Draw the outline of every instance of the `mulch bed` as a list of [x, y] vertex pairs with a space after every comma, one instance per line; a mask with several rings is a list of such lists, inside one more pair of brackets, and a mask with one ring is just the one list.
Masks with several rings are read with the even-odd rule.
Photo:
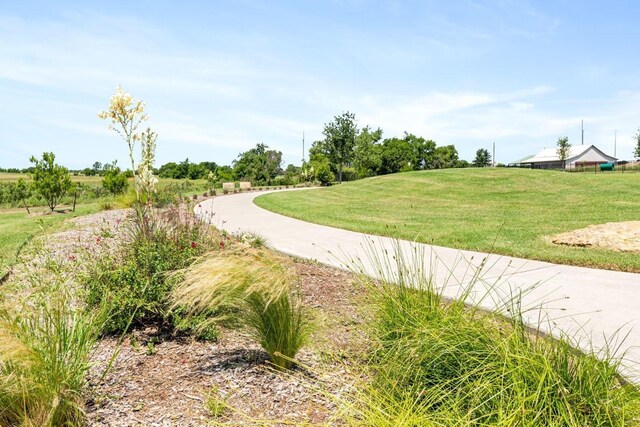
[[[295, 265], [301, 280], [301, 288], [306, 305], [313, 308], [318, 326], [309, 347], [302, 350], [297, 357], [302, 366], [288, 372], [278, 372], [269, 365], [266, 354], [248, 337], [238, 330], [225, 329], [217, 342], [200, 342], [188, 337], [179, 338], [158, 336], [158, 330], [136, 331], [122, 346], [111, 369], [103, 381], [98, 382], [102, 373], [117, 346], [117, 338], [106, 339], [101, 342], [95, 356], [96, 366], [91, 379], [92, 395], [87, 410], [90, 426], [195, 426], [210, 425], [214, 422], [231, 425], [296, 425], [303, 423], [327, 423], [335, 413], [336, 405], [330, 395], [339, 395], [349, 386], [347, 378], [353, 359], [339, 357], [347, 353], [356, 355], [365, 350], [366, 341], [362, 332], [362, 317], [355, 303], [363, 298], [363, 289], [349, 273], [312, 263], [299, 261]], [[215, 418], [206, 407], [207, 395], [212, 392], [230, 406]]]
[[[90, 375], [86, 409], [88, 426], [138, 426], [272, 425], [331, 424], [337, 409], [335, 396], [341, 396], [350, 386], [350, 373], [356, 370], [359, 358], [366, 356], [368, 343], [363, 330], [364, 317], [361, 308], [366, 291], [353, 274], [312, 262], [294, 259], [304, 303], [311, 312], [316, 328], [309, 345], [300, 351], [297, 357], [300, 365], [289, 372], [280, 372], [270, 366], [267, 356], [246, 332], [236, 329], [222, 329], [218, 341], [202, 342], [186, 336], [172, 336], [153, 328], [131, 332], [119, 346], [118, 337], [101, 339], [92, 357], [94, 366]], [[9, 281], [15, 283], [27, 280], [30, 272], [43, 266], [50, 260], [66, 264], [72, 276], [83, 269], [84, 262], [116, 249], [127, 238], [123, 221], [132, 210], [114, 210], [72, 219], [72, 229], [45, 237], [47, 252], [26, 253]], [[215, 416], [205, 405], [210, 394], [225, 402], [225, 409]]]

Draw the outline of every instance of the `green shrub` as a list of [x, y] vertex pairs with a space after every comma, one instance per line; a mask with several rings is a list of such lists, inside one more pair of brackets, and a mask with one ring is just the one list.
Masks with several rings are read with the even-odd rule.
[[116, 195], [125, 193], [129, 185], [127, 178], [125, 174], [121, 172], [120, 168], [114, 166], [105, 172], [103, 179], [101, 183], [103, 189], [108, 192], [112, 195]]
[[[90, 306], [95, 306], [106, 302], [111, 311], [111, 315], [104, 328], [103, 333], [109, 334], [125, 332], [129, 326], [136, 327], [152, 324], [165, 325], [185, 331], [193, 330], [192, 326], [181, 317], [179, 310], [169, 315], [168, 310], [169, 301], [168, 297], [177, 279], [169, 273], [187, 267], [210, 246], [212, 235], [209, 227], [195, 219], [194, 215], [174, 209], [162, 212], [153, 209], [143, 212], [141, 217], [131, 217], [128, 224], [130, 243], [122, 248], [120, 253], [99, 260], [84, 280], [87, 291], [87, 301]], [[202, 331], [202, 337], [215, 335], [215, 331]]]

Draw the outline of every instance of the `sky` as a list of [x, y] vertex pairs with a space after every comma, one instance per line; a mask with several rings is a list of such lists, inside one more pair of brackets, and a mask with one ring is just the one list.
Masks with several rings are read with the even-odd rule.
[[28, 167], [30, 156], [53, 150], [58, 162], [72, 169], [90, 167], [95, 161], [128, 164], [127, 145], [97, 117], [118, 85], [145, 102], [150, 119], [146, 124], [158, 133], [156, 165], [186, 159], [229, 164], [241, 153], [261, 142], [283, 153], [284, 163], [301, 163], [303, 131], [307, 147], [322, 136], [323, 125], [346, 110], [355, 113], [359, 127], [383, 128], [384, 137], [402, 136], [404, 131], [436, 141], [438, 145], [455, 144], [462, 159], [472, 160], [478, 148], [495, 149], [495, 160], [506, 164], [554, 145], [559, 137], [568, 136], [571, 145], [581, 144], [581, 120], [584, 120], [584, 142], [611, 154], [623, 159], [632, 159], [633, 136], [640, 126], [640, 25], [640, 2], [555, 0], [532, 2], [518, 0], [394, 1], [159, 1], [55, 1], [1, 0], [0, 19], [0, 167]]

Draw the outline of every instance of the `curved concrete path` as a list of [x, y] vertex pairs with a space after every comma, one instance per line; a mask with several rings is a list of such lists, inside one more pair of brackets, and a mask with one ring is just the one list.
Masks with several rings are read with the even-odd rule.
[[[269, 246], [284, 253], [321, 262], [335, 267], [346, 268], [355, 264], [370, 276], [379, 277], [380, 273], [369, 261], [371, 251], [378, 253], [400, 253], [411, 262], [423, 264], [425, 269], [432, 274], [438, 286], [445, 286], [444, 294], [454, 299], [466, 285], [473, 282], [473, 295], [485, 308], [504, 311], [504, 300], [521, 292], [525, 321], [555, 335], [565, 333], [582, 340], [576, 344], [586, 349], [588, 340], [596, 350], [602, 349], [607, 340], [618, 356], [624, 354], [626, 376], [634, 382], [640, 379], [640, 274], [617, 272], [554, 264], [544, 262], [459, 250], [368, 235], [305, 222], [270, 212], [256, 206], [252, 199], [264, 193], [244, 193], [214, 198], [202, 202], [196, 210], [197, 214], [206, 219], [219, 228], [234, 233], [245, 231], [257, 233], [267, 238]], [[476, 266], [483, 265], [479, 279], [475, 276]], [[490, 287], [493, 298], [485, 298]]]

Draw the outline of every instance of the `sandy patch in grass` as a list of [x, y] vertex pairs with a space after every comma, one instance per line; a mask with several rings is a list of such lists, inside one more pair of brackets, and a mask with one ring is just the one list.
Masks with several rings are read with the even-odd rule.
[[583, 247], [591, 247], [612, 250], [622, 252], [640, 252], [640, 221], [630, 221], [626, 222], [615, 222], [595, 225], [591, 225], [585, 228], [569, 232], [559, 234], [552, 237], [552, 243], [560, 245]]

